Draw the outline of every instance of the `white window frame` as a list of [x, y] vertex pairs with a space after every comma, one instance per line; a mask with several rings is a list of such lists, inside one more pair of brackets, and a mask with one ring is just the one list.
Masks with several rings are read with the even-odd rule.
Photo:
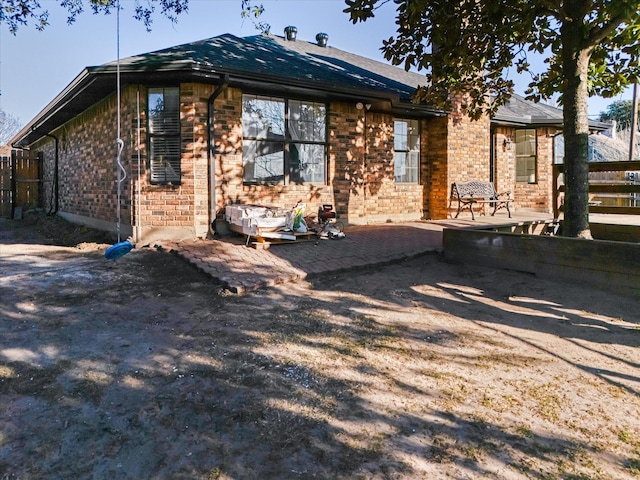
[[536, 129], [516, 129], [515, 134], [516, 180], [519, 183], [537, 183], [537, 133]]
[[413, 119], [394, 119], [394, 182], [400, 184], [418, 184], [420, 180], [420, 124], [419, 120]]

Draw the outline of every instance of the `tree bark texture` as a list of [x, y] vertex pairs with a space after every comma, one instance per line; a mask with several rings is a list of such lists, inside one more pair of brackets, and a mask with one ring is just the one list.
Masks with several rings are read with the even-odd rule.
[[[563, 88], [563, 111], [565, 146], [564, 162], [565, 166], [564, 180], [565, 186], [564, 219], [563, 236], [591, 239], [588, 206], [589, 199], [588, 160], [588, 137], [589, 133], [588, 114], [588, 69], [591, 52], [591, 47], [584, 47], [584, 28], [582, 20], [578, 15], [574, 15], [574, 20], [566, 19], [561, 29], [563, 40], [563, 53], [562, 57], [564, 77]], [[579, 13], [580, 7], [574, 10]]]

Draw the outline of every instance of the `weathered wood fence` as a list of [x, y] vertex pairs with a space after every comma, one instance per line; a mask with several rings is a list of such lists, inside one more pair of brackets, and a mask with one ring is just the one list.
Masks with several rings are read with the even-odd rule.
[[23, 212], [33, 208], [38, 208], [42, 206], [42, 156], [31, 156], [29, 151], [17, 150], [12, 150], [10, 156], [0, 156], [0, 217], [12, 218], [17, 208]]
[[[640, 183], [639, 179], [640, 161], [616, 161], [612, 162], [589, 162], [589, 173], [617, 172], [618, 181], [599, 181], [595, 179], [590, 179], [589, 194], [603, 194], [607, 195], [614, 194], [627, 196], [628, 200], [619, 205], [604, 205], [599, 201], [591, 201], [589, 207], [589, 213], [640, 215]], [[554, 215], [556, 219], [563, 208], [565, 186], [562, 177], [564, 170], [564, 165], [558, 164], [553, 166], [553, 197]]]

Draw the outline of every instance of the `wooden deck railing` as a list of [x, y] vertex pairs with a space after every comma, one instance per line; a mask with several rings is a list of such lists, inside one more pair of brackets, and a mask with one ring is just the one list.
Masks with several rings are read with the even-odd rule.
[[[600, 184], [590, 182], [589, 189], [589, 194], [637, 194], [640, 199], [640, 183], [625, 183], [621, 181], [620, 183], [605, 183]], [[589, 172], [640, 172], [640, 161], [617, 161], [615, 162], [593, 162], [589, 163]], [[553, 196], [554, 216], [557, 218], [560, 212], [563, 211], [563, 204], [565, 189], [565, 185], [561, 181], [560, 177], [564, 172], [564, 164], [555, 164], [553, 167]], [[601, 205], [597, 202], [592, 202], [589, 206], [589, 213], [615, 214], [640, 215], [640, 206], [605, 206]]]

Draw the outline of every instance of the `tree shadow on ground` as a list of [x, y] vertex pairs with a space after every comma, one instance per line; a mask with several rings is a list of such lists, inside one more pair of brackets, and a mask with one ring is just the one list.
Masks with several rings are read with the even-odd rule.
[[[171, 255], [146, 250], [133, 252], [117, 262], [67, 263], [53, 272], [39, 272], [0, 284], [3, 302], [0, 308], [0, 416], [1, 420], [0, 475], [10, 477], [108, 478], [405, 478], [449, 476], [468, 479], [483, 475], [498, 478], [582, 478], [596, 470], [620, 479], [633, 447], [619, 441], [607, 456], [592, 435], [596, 429], [603, 439], [634, 430], [615, 417], [606, 429], [572, 424], [584, 413], [582, 403], [570, 409], [545, 369], [560, 361], [600, 380], [604, 379], [572, 359], [561, 359], [562, 342], [588, 346], [597, 360], [604, 342], [578, 335], [578, 321], [603, 327], [618, 318], [612, 339], [623, 334], [629, 319], [601, 309], [596, 317], [563, 312], [575, 326], [562, 324], [561, 336], [540, 320], [561, 322], [557, 308], [578, 309], [545, 291], [526, 293], [549, 303], [512, 313], [500, 302], [513, 303], [487, 279], [493, 272], [453, 269], [430, 257], [375, 272], [366, 271], [318, 280], [313, 288], [291, 284], [242, 296], [219, 297], [217, 284]], [[614, 395], [603, 381], [584, 385], [584, 395], [601, 394], [591, 407], [595, 413]], [[639, 379], [616, 369], [625, 358], [628, 366], [638, 365], [632, 356], [612, 350], [607, 353], [625, 386]], [[559, 348], [527, 337], [528, 331], [561, 341]], [[518, 278], [516, 274], [509, 295], [522, 299]], [[623, 402], [634, 390], [627, 386], [614, 400]], [[617, 347], [632, 347], [633, 340], [619, 341]]]

